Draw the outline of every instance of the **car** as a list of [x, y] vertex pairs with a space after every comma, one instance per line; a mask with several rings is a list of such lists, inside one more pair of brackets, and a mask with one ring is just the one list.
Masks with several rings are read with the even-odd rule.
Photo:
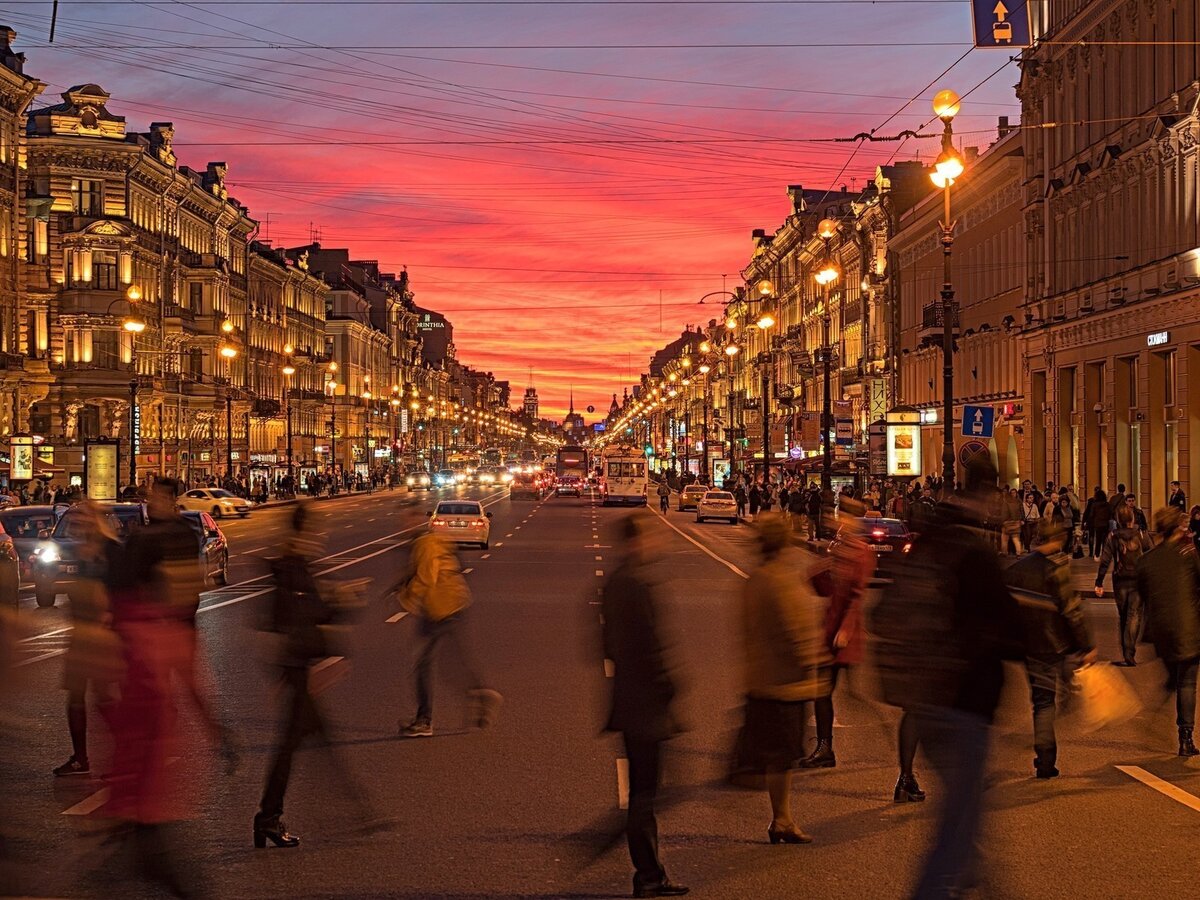
[[[868, 516], [856, 519], [856, 527], [861, 533], [861, 538], [873, 548], [880, 566], [887, 567], [889, 560], [898, 558], [911, 550], [913, 537], [902, 520], [875, 516]], [[845, 526], [843, 526], [829, 545], [829, 552], [834, 552], [840, 542], [845, 540]]]
[[30, 561], [41, 539], [42, 533], [52, 530], [58, 515], [54, 506], [47, 505], [34, 505], [30, 506], [11, 506], [0, 510], [0, 527], [12, 540], [19, 560], [21, 577], [27, 580], [30, 576]]
[[219, 585], [228, 585], [229, 542], [223, 532], [212, 517], [207, 512], [187, 510], [180, 513], [196, 534], [199, 544], [200, 559], [206, 581]]
[[563, 496], [568, 495], [577, 497], [581, 497], [583, 492], [583, 483], [581, 478], [577, 475], [566, 475], [556, 481], [555, 490], [556, 496]]
[[428, 513], [430, 531], [439, 534], [457, 543], [466, 543], [477, 544], [484, 549], [488, 549], [490, 540], [490, 521], [493, 513], [485, 511], [479, 501], [469, 500], [446, 500], [438, 502], [433, 511]]
[[[52, 531], [44, 535], [33, 555], [31, 569], [37, 605], [44, 608], [54, 606], [58, 594], [65, 593], [70, 596], [79, 579], [79, 547], [89, 537], [92, 527], [87, 518], [87, 513], [69, 509], [59, 518]], [[116, 502], [101, 504], [101, 509], [120, 541], [125, 541], [133, 529], [149, 523], [145, 504], [141, 502]]]
[[221, 488], [197, 488], [185, 492], [178, 500], [179, 510], [195, 510], [208, 512], [215, 518], [221, 518], [227, 515], [237, 515], [244, 518], [249, 515], [253, 506], [252, 502]]
[[429, 474], [425, 469], [417, 468], [411, 468], [405, 475], [404, 482], [409, 491], [426, 490], [431, 490], [433, 486], [433, 480]]
[[708, 490], [702, 496], [696, 508], [696, 518], [697, 524], [715, 518], [724, 519], [735, 525], [739, 522], [736, 499], [731, 492], [716, 490]]
[[531, 474], [521, 473], [514, 476], [509, 488], [509, 499], [531, 499], [536, 501], [543, 499], [545, 490], [542, 480], [538, 477]]
[[441, 469], [434, 474], [433, 479], [434, 486], [439, 488], [452, 487], [459, 483], [455, 472], [450, 469]]
[[7, 607], [16, 608], [18, 604], [21, 573], [21, 565], [18, 551], [13, 537], [0, 531], [0, 605]]
[[685, 486], [680, 493], [677, 507], [679, 511], [696, 510], [705, 493], [710, 489], [703, 485], [694, 484]]

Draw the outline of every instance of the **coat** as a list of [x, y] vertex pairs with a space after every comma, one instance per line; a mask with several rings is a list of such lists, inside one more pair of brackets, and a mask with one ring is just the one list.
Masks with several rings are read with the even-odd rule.
[[1200, 597], [1196, 594], [1200, 583], [1200, 558], [1189, 542], [1166, 541], [1144, 554], [1138, 562], [1136, 572], [1139, 593], [1144, 605], [1145, 625], [1144, 640], [1154, 645], [1158, 656], [1168, 663], [1200, 658]]
[[658, 741], [668, 739], [680, 730], [672, 710], [676, 686], [668, 665], [668, 655], [659, 624], [659, 597], [643, 566], [627, 561], [612, 573], [603, 588], [601, 602], [603, 614], [603, 643], [605, 658], [613, 662], [612, 695], [607, 730], [622, 732], [637, 740]]
[[399, 589], [400, 604], [406, 610], [431, 622], [440, 621], [465, 609], [470, 603], [469, 589], [459, 567], [458, 560], [450, 544], [441, 536], [426, 532], [413, 542], [408, 581]]
[[1094, 531], [1104, 531], [1108, 530], [1110, 520], [1113, 516], [1113, 509], [1109, 502], [1096, 499], [1092, 502], [1090, 512], [1091, 518], [1089, 524]]
[[745, 655], [743, 675], [745, 691], [748, 697], [789, 701], [813, 699], [828, 693], [828, 678], [824, 670], [832, 660], [825, 644], [822, 625], [824, 613], [823, 603], [812, 587], [807, 557], [797, 551], [785, 551], [758, 568], [744, 584], [742, 595], [742, 621]]
[[1027, 554], [1005, 571], [1005, 578], [1020, 606], [1021, 621], [1024, 627], [1026, 654], [1031, 657], [1063, 657], [1072, 653], [1087, 653], [1093, 646], [1086, 624], [1083, 606], [1078, 593], [1072, 587], [1069, 560], [1065, 554], [1046, 555], [1038, 550]]
[[[826, 644], [833, 656], [833, 663], [840, 665], [856, 665], [863, 661], [865, 636], [862, 620], [862, 605], [867, 583], [876, 568], [876, 551], [863, 540], [852, 539], [838, 543], [833, 550], [833, 591], [825, 614], [823, 631]], [[846, 646], [839, 648], [835, 647], [835, 639], [840, 631], [847, 640]]]

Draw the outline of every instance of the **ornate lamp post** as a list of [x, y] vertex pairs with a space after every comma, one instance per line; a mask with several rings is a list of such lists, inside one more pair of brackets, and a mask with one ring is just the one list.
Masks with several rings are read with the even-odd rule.
[[229, 344], [222, 344], [219, 351], [226, 362], [226, 377], [227, 381], [225, 395], [226, 421], [226, 480], [232, 479], [233, 464], [232, 447], [232, 394], [233, 390], [232, 379], [232, 363], [238, 354], [237, 349]]
[[824, 245], [825, 261], [814, 277], [818, 284], [823, 288], [822, 330], [823, 390], [822, 417], [823, 454], [822, 465], [822, 491], [832, 490], [832, 438], [831, 359], [832, 355], [831, 332], [830, 286], [838, 277], [838, 270], [829, 256], [828, 244], [837, 231], [837, 223], [826, 218], [818, 224], [818, 234]]
[[941, 307], [943, 330], [943, 435], [942, 469], [943, 495], [953, 492], [955, 486], [953, 432], [954, 406], [953, 383], [953, 334], [957, 318], [957, 310], [951, 276], [951, 257], [956, 222], [950, 218], [950, 189], [966, 168], [962, 158], [953, 147], [952, 121], [959, 111], [961, 104], [959, 96], [951, 90], [942, 90], [933, 98], [933, 109], [944, 125], [941, 152], [930, 175], [933, 184], [943, 190], [944, 212], [940, 226], [943, 251], [943, 285], [941, 291]]
[[123, 302], [129, 305], [130, 313], [120, 321], [122, 329], [130, 335], [130, 359], [133, 376], [129, 385], [130, 392], [128, 422], [130, 451], [129, 462], [129, 485], [135, 488], [137, 484], [137, 451], [135, 431], [135, 425], [137, 417], [137, 397], [139, 386], [139, 377], [137, 351], [137, 337], [146, 329], [146, 321], [136, 313], [134, 305], [140, 300], [142, 295], [136, 286], [131, 285], [126, 291], [125, 296], [110, 303], [106, 313], [111, 313], [113, 306]]

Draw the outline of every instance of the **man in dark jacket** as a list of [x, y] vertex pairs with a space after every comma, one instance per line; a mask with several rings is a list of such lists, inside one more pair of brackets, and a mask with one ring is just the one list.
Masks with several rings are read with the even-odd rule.
[[1069, 558], [1063, 548], [1068, 533], [1057, 520], [1043, 520], [1039, 526], [1038, 545], [1007, 570], [1006, 579], [1020, 605], [1026, 645], [1026, 666], [1033, 708], [1035, 771], [1037, 779], [1048, 779], [1059, 775], [1054, 724], [1059, 683], [1069, 684], [1073, 668], [1067, 664], [1070, 656], [1080, 654], [1085, 664], [1095, 662], [1096, 653], [1086, 626], [1082, 604], [1071, 583]]
[[689, 890], [669, 880], [659, 857], [657, 827], [654, 806], [659, 783], [659, 772], [662, 744], [679, 731], [671, 709], [676, 691], [659, 625], [658, 596], [647, 572], [643, 528], [636, 516], [630, 516], [621, 524], [627, 556], [607, 580], [602, 595], [604, 653], [608, 665], [612, 665], [612, 705], [607, 729], [623, 733], [627, 761], [629, 790], [626, 835], [631, 859], [634, 865], [633, 897], [681, 896]]
[[1096, 597], [1104, 597], [1103, 583], [1105, 575], [1111, 564], [1113, 590], [1119, 615], [1119, 626], [1123, 660], [1115, 664], [1132, 667], [1136, 664], [1136, 647], [1141, 639], [1143, 624], [1143, 600], [1138, 591], [1136, 570], [1139, 559], [1150, 549], [1150, 542], [1145, 533], [1136, 527], [1132, 509], [1127, 506], [1118, 510], [1118, 529], [1105, 537], [1095, 584]]
[[1153, 643], [1168, 672], [1168, 690], [1175, 690], [1180, 756], [1194, 756], [1199, 753], [1192, 739], [1195, 725], [1197, 673], [1200, 668], [1200, 598], [1196, 594], [1200, 584], [1200, 561], [1184, 529], [1184, 518], [1176, 507], [1165, 507], [1155, 512], [1154, 526], [1161, 543], [1141, 557], [1136, 568], [1138, 590], [1145, 607], [1147, 641]]
[[1168, 499], [1168, 505], [1177, 508], [1183, 513], [1187, 514], [1187, 502], [1186, 495], [1183, 491], [1179, 481], [1173, 481], [1169, 484], [1171, 489]]

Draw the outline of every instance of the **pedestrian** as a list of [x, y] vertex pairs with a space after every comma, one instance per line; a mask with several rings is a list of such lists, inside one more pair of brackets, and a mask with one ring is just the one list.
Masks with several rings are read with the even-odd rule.
[[[1005, 585], [997, 554], [978, 533], [990, 490], [994, 490], [996, 471], [988, 460], [977, 460], [967, 467], [964, 492], [938, 505], [934, 518], [915, 540], [890, 589], [875, 606], [872, 627], [884, 699], [904, 709], [917, 738], [942, 782], [946, 794], [932, 846], [912, 897], [921, 900], [958, 896], [971, 885], [982, 813], [983, 785], [991, 725], [1003, 684], [1003, 661], [1025, 658], [1018, 607]], [[905, 786], [902, 775], [897, 800]]]
[[[1125, 498], [1127, 507], [1131, 510], [1134, 518], [1134, 526], [1145, 534], [1148, 530], [1148, 523], [1144, 511], [1138, 506], [1135, 494], [1127, 494]], [[1181, 514], [1185, 514], [1187, 511], [1180, 509]]]
[[1200, 552], [1200, 505], [1193, 505], [1190, 512], [1190, 516], [1188, 524], [1188, 530], [1195, 548]]
[[810, 484], [806, 509], [808, 521], [808, 536], [810, 540], [816, 540], [820, 534], [820, 520], [822, 509], [822, 493], [815, 484]]
[[1189, 757], [1199, 754], [1192, 737], [1195, 725], [1197, 672], [1200, 667], [1200, 597], [1196, 594], [1200, 584], [1200, 558], [1186, 537], [1182, 516], [1177, 507], [1169, 506], [1154, 512], [1154, 528], [1160, 543], [1140, 557], [1136, 567], [1138, 592], [1144, 604], [1146, 621], [1145, 633], [1168, 671], [1167, 689], [1175, 693], [1179, 744], [1178, 756]]
[[659, 500], [660, 512], [665, 515], [668, 511], [669, 507], [670, 488], [668, 486], [665, 478], [659, 482], [657, 489], [657, 493]]
[[120, 586], [119, 581], [127, 572], [120, 559], [120, 547], [114, 529], [97, 507], [88, 500], [73, 512], [73, 533], [81, 536], [79, 552], [79, 578], [70, 595], [70, 613], [71, 631], [64, 659], [63, 687], [67, 694], [67, 721], [73, 752], [67, 761], [53, 770], [55, 776], [90, 776], [91, 771], [87, 737], [89, 695], [94, 699], [103, 718], [111, 724], [117, 698], [117, 687], [123, 674], [123, 652], [118, 637], [111, 627], [110, 592]]
[[767, 832], [771, 843], [800, 844], [813, 840], [794, 821], [791, 809], [791, 773], [805, 753], [803, 737], [806, 703], [828, 692], [822, 682], [830, 660], [821, 636], [822, 604], [811, 584], [808, 558], [790, 547], [790, 534], [781, 520], [774, 516], [761, 519], [757, 534], [762, 562], [745, 584], [742, 593], [742, 617], [745, 658], [744, 678], [745, 716], [739, 762], [764, 776], [773, 815]]
[[1001, 548], [1001, 553], [1009, 554], [1011, 549], [1012, 556], [1020, 556], [1023, 552], [1021, 538], [1021, 503], [1014, 488], [1010, 487], [1005, 488], [1002, 495], [1003, 514]]
[[1179, 509], [1181, 513], [1187, 513], [1187, 499], [1179, 481], [1174, 480], [1170, 482], [1170, 491], [1167, 503], [1170, 506]]
[[463, 632], [471, 596], [457, 557], [449, 542], [436, 533], [426, 532], [417, 538], [412, 545], [409, 573], [393, 589], [403, 608], [417, 618], [424, 642], [415, 667], [417, 707], [416, 716], [400, 727], [400, 735], [407, 738], [432, 737], [432, 685], [433, 667], [439, 644], [448, 643], [456, 649], [458, 664], [466, 676], [469, 687], [468, 696], [474, 703], [473, 720], [477, 728], [492, 725], [503, 699], [499, 693], [485, 686]]
[[1023, 499], [1021, 513], [1021, 539], [1024, 546], [1031, 547], [1035, 540], [1038, 521], [1041, 517], [1041, 512], [1037, 504], [1035, 492], [1030, 490], [1025, 492]]
[[839, 531], [839, 538], [832, 550], [832, 595], [824, 614], [823, 638], [831, 659], [827, 675], [821, 679], [822, 688], [827, 687], [827, 692], [817, 697], [814, 705], [817, 740], [814, 751], [801, 762], [802, 768], [831, 768], [836, 766], [833, 737], [834, 712], [833, 695], [841, 673], [860, 663], [863, 657], [862, 605], [868, 581], [875, 570], [876, 560], [874, 548], [863, 539], [863, 505], [855, 499], [842, 500], [843, 523]]
[[751, 485], [749, 492], [749, 512], [752, 519], [756, 521], [762, 505], [762, 492], [757, 481]]
[[1102, 549], [1095, 585], [1095, 596], [1104, 597], [1103, 580], [1111, 565], [1113, 590], [1119, 617], [1119, 634], [1123, 660], [1114, 664], [1129, 667], [1136, 665], [1136, 648], [1142, 637], [1144, 600], [1139, 593], [1137, 581], [1137, 565], [1142, 556], [1152, 548], [1147, 535], [1135, 526], [1133, 512], [1129, 506], [1118, 509], [1118, 530], [1107, 534]]
[[1092, 559], [1099, 557], [1102, 552], [1104, 543], [1111, 529], [1109, 523], [1112, 516], [1112, 508], [1105, 493], [1101, 488], [1097, 487], [1089, 504], [1091, 517], [1090, 522], [1092, 535], [1091, 554]]
[[746, 517], [748, 499], [746, 490], [744, 484], [739, 480], [736, 485], [733, 492], [737, 506], [737, 514], [740, 519]]
[[607, 730], [622, 733], [628, 769], [628, 797], [626, 838], [635, 873], [633, 877], [633, 897], [681, 896], [688, 893], [688, 888], [670, 881], [660, 858], [655, 803], [659, 785], [663, 744], [681, 731], [672, 711], [676, 688], [661, 627], [661, 605], [659, 592], [647, 569], [649, 560], [644, 529], [637, 516], [629, 516], [620, 524], [626, 554], [604, 585], [601, 598], [604, 655], [613, 665], [611, 708]]
[[1064, 550], [1071, 537], [1060, 517], [1041, 523], [1035, 548], [1006, 570], [1006, 580], [1018, 600], [1025, 631], [1026, 669], [1033, 711], [1035, 777], [1041, 780], [1058, 777], [1055, 718], [1058, 692], [1072, 682], [1075, 666], [1072, 657], [1078, 657], [1083, 665], [1094, 663], [1097, 656], [1085, 622], [1082, 604], [1071, 583], [1070, 558]]

